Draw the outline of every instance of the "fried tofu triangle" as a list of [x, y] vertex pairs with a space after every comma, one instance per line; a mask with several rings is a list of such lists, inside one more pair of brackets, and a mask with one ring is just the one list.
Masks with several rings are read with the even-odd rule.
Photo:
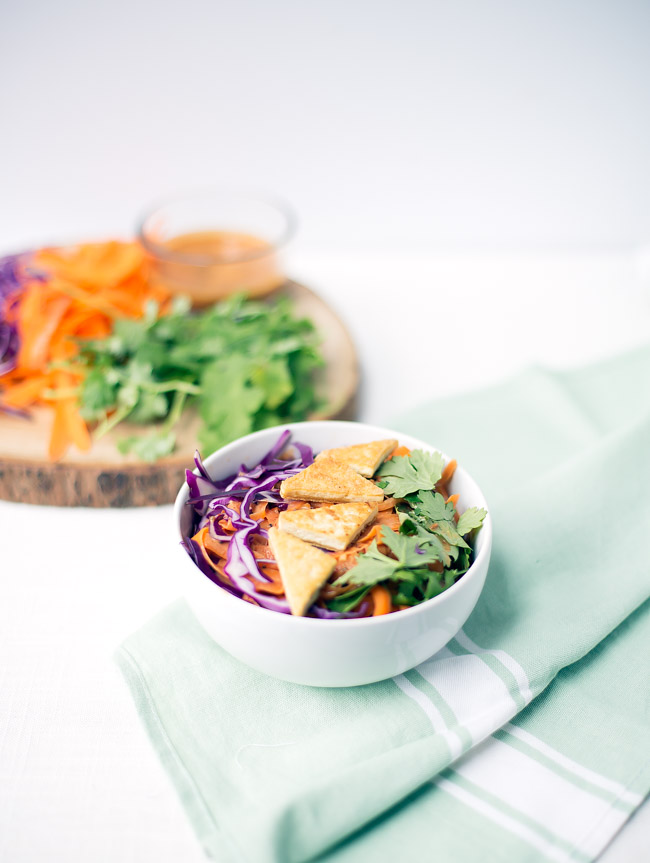
[[380, 503], [383, 499], [383, 491], [372, 482], [363, 478], [350, 467], [332, 459], [320, 458], [317, 461], [299, 473], [283, 481], [280, 486], [280, 494], [285, 499], [332, 502], [355, 502]]
[[365, 477], [371, 478], [380, 465], [386, 458], [398, 445], [398, 441], [393, 439], [388, 439], [332, 449], [322, 451], [316, 459], [332, 458], [349, 466], [355, 471]]
[[303, 509], [280, 513], [278, 524], [280, 529], [311, 543], [328, 549], [344, 551], [359, 534], [377, 515], [377, 506], [364, 503], [352, 502], [324, 506], [313, 509]]
[[333, 570], [336, 564], [335, 557], [324, 552], [282, 530], [271, 527], [269, 531], [269, 543], [278, 566], [286, 597], [293, 615], [304, 616]]

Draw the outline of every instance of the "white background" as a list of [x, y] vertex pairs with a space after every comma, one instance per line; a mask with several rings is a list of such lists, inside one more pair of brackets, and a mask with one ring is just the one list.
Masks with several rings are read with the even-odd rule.
[[650, 6], [647, 0], [402, 0], [398, 3], [379, 0], [234, 0], [141, 0], [58, 0], [0, 2], [1, 209], [0, 242], [4, 247], [105, 232], [130, 231], [140, 210], [159, 195], [188, 186], [227, 183], [267, 187], [289, 197], [302, 217], [302, 248], [430, 250], [432, 246], [625, 247], [650, 242]]
[[[179, 188], [220, 184], [267, 188], [288, 197], [300, 214], [301, 229], [291, 251], [291, 273], [317, 288], [338, 310], [352, 329], [363, 363], [362, 418], [378, 422], [426, 398], [489, 383], [532, 362], [572, 365], [617, 352], [650, 339], [650, 2], [537, 2], [211, 2], [0, 2], [0, 252], [58, 240], [131, 233], [139, 213], [150, 201]], [[39, 509], [0, 502], [0, 859], [12, 863], [39, 861], [198, 861], [204, 858], [140, 725], [110, 656], [120, 640], [183, 590], [164, 540], [170, 530], [169, 509], [113, 512]], [[411, 374], [385, 392], [395, 368], [393, 351], [377, 338], [389, 310], [393, 342], [408, 346], [412, 368], [428, 369], [432, 346], [453, 351], [454, 375]], [[647, 804], [604, 855], [608, 863], [644, 861], [650, 830]], [[142, 563], [141, 536], [161, 537]], [[101, 536], [103, 554], [92, 556]]]

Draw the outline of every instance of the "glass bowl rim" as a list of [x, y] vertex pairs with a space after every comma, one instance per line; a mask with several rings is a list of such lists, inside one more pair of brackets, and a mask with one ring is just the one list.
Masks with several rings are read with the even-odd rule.
[[[231, 265], [265, 258], [283, 248], [295, 235], [297, 228], [297, 217], [291, 205], [277, 195], [245, 189], [218, 186], [182, 191], [159, 199], [149, 206], [137, 222], [137, 238], [145, 250], [154, 257], [167, 262], [197, 267], [206, 267]], [[255, 204], [264, 204], [277, 212], [284, 221], [284, 227], [278, 238], [271, 243], [269, 248], [233, 257], [203, 254], [199, 255], [173, 251], [158, 243], [146, 234], [146, 225], [148, 220], [163, 208], [186, 200], [212, 198], [210, 197], [239, 198]]]

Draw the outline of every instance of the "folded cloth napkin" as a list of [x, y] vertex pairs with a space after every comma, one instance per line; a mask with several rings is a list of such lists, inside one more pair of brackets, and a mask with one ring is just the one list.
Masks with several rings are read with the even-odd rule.
[[391, 424], [456, 455], [481, 484], [490, 506], [494, 532], [493, 556], [485, 589], [465, 628], [436, 656], [397, 678], [355, 689], [313, 689], [268, 678], [231, 658], [205, 634], [182, 600], [168, 608], [123, 644], [117, 655], [141, 717], [208, 854], [222, 863], [298, 863], [315, 858], [330, 862], [434, 859], [438, 861], [593, 861], [650, 789], [650, 748], [648, 647], [650, 630], [650, 568], [646, 543], [650, 524], [650, 402], [645, 393], [650, 374], [650, 349], [582, 370], [563, 374], [534, 369], [501, 386], [471, 395], [436, 401]]

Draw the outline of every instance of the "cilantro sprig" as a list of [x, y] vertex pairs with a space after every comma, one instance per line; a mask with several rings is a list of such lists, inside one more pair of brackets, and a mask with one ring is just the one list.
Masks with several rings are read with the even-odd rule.
[[376, 475], [385, 492], [399, 498], [397, 509], [400, 521], [399, 533], [383, 524], [379, 541], [375, 539], [365, 553], [359, 554], [356, 564], [333, 582], [336, 586], [351, 585], [349, 590], [327, 603], [331, 610], [344, 611], [354, 608], [372, 587], [381, 583], [390, 585], [395, 605], [413, 606], [444, 591], [469, 569], [472, 558], [471, 535], [480, 528], [487, 513], [483, 508], [472, 507], [459, 514], [453, 501], [448, 501], [434, 488], [441, 478], [444, 465], [441, 455], [415, 450], [408, 456], [394, 457], [380, 467]]
[[171, 313], [160, 318], [155, 304], [151, 304], [142, 320], [117, 319], [112, 334], [105, 339], [80, 342], [80, 359], [88, 369], [79, 393], [80, 409], [85, 419], [97, 423], [96, 438], [122, 422], [151, 427], [120, 440], [119, 449], [150, 461], [170, 454], [176, 446], [175, 428], [187, 408], [193, 406], [202, 420], [198, 438], [202, 449], [209, 452], [240, 436], [268, 426], [304, 419], [321, 405], [314, 385], [314, 373], [323, 363], [312, 322], [295, 317], [287, 297], [271, 302], [253, 301], [237, 295], [200, 312], [192, 313], [186, 302], [178, 299]]
[[437, 549], [427, 546], [420, 545], [418, 538], [407, 536], [395, 532], [385, 525], [381, 529], [381, 541], [392, 552], [390, 556], [381, 552], [375, 539], [366, 552], [358, 557], [356, 565], [341, 576], [334, 583], [335, 585], [348, 584], [371, 586], [386, 580], [395, 580], [416, 581], [424, 572], [429, 564], [434, 563], [440, 559]]
[[432, 489], [441, 477], [444, 464], [443, 459], [440, 453], [430, 453], [420, 450], [413, 450], [409, 456], [397, 456], [383, 463], [376, 473], [379, 480], [379, 484], [384, 490], [385, 494], [404, 499], [408, 494], [421, 490]]

